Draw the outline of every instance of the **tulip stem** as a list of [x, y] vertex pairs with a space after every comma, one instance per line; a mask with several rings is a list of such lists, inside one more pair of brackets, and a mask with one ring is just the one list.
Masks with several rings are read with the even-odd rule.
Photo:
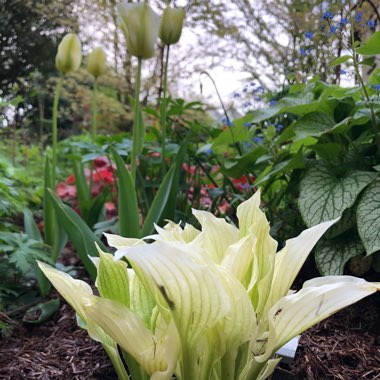
[[[167, 50], [166, 54], [164, 71], [163, 92], [163, 97], [160, 103], [160, 117], [162, 137], [162, 147], [161, 145], [162, 153], [162, 175], [165, 175], [166, 170], [166, 166], [165, 162], [166, 158], [166, 120], [167, 98], [167, 79], [168, 69], [169, 55], [169, 51], [170, 45], [167, 45]], [[164, 49], [164, 55], [165, 53], [165, 47]]]
[[95, 79], [93, 86], [93, 92], [92, 111], [92, 138], [94, 142], [97, 132], [97, 80]]
[[52, 155], [52, 171], [51, 169], [52, 177], [52, 183], [55, 190], [56, 180], [57, 157], [57, 131], [58, 107], [60, 96], [62, 91], [63, 81], [64, 78], [62, 74], [61, 75], [56, 87], [53, 105], [52, 116], [52, 148], [53, 146]]
[[144, 132], [140, 130], [143, 126], [140, 119], [140, 98], [141, 76], [142, 58], [138, 56], [138, 63], [136, 75], [135, 86], [135, 95], [134, 114], [134, 118], [132, 136], [133, 143], [132, 144], [131, 169], [131, 175], [134, 184], [136, 177], [136, 172], [137, 158], [140, 142], [140, 136]]

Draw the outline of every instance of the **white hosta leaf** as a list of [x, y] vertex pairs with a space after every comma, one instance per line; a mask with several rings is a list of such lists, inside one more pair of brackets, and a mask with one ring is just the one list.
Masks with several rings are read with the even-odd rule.
[[223, 280], [225, 291], [231, 300], [231, 309], [227, 315], [222, 319], [219, 325], [220, 330], [220, 334], [223, 338], [226, 348], [225, 354], [222, 358], [223, 375], [227, 378], [235, 378], [235, 372], [236, 359], [238, 354], [239, 348], [250, 340], [255, 336], [257, 328], [256, 321], [256, 315], [249, 296], [243, 285], [234, 277], [221, 270], [221, 277]]
[[256, 238], [255, 248], [252, 252], [254, 256], [248, 287], [248, 291], [257, 314], [261, 314], [270, 291], [270, 287], [272, 280], [274, 265], [274, 259], [277, 247], [277, 243], [270, 235], [270, 226], [264, 212], [260, 210], [260, 189], [252, 197], [238, 206], [237, 213], [239, 224], [240, 236], [244, 237], [250, 234]]
[[155, 336], [150, 330], [146, 328], [142, 320], [133, 312], [119, 302], [103, 298], [95, 297], [85, 305], [86, 313], [101, 327], [126, 351], [138, 362], [145, 371], [151, 375], [155, 375], [155, 379], [171, 379], [174, 372], [179, 353], [179, 344], [176, 330], [173, 325], [168, 327], [165, 335], [159, 336]]
[[170, 221], [162, 228], [156, 225], [155, 224], [155, 228], [159, 235], [155, 235], [155, 240], [177, 241], [179, 242], [188, 243], [195, 239], [199, 234], [201, 232], [189, 224], [186, 224], [184, 228], [177, 224]]
[[269, 378], [273, 373], [276, 367], [281, 360], [281, 358], [277, 358], [275, 359], [271, 359], [267, 361], [264, 367], [261, 372], [260, 372], [258, 377], [257, 380], [264, 380]]
[[221, 263], [227, 251], [228, 247], [239, 239], [239, 230], [234, 226], [229, 224], [223, 219], [217, 218], [209, 212], [196, 210], [193, 209], [193, 213], [200, 223], [202, 227], [202, 231], [192, 242], [193, 245], [199, 246], [210, 256], [215, 263]]
[[116, 369], [119, 377], [121, 380], [128, 379], [128, 377], [118, 351], [116, 343], [107, 333], [90, 318], [86, 311], [85, 305], [93, 300], [95, 297], [90, 286], [86, 283], [80, 280], [76, 280], [66, 273], [59, 271], [43, 263], [37, 262], [40, 268], [49, 280], [58, 291], [76, 312], [84, 323], [87, 330], [91, 338], [101, 343], [105, 349]]
[[263, 311], [270, 292], [274, 269], [275, 256], [277, 248], [277, 243], [270, 235], [270, 227], [268, 222], [264, 213], [260, 211], [255, 218], [255, 223], [250, 227], [249, 232], [255, 236], [257, 240], [254, 252], [253, 269], [251, 280], [248, 290], [257, 315], [261, 315]]
[[120, 302], [129, 308], [130, 303], [129, 284], [129, 280], [127, 263], [123, 261], [114, 261], [113, 255], [100, 251], [99, 252], [100, 259], [98, 267], [98, 275], [96, 281], [96, 285], [101, 296], [107, 298]]
[[230, 301], [223, 288], [222, 282], [214, 269], [202, 262], [202, 255], [199, 253], [199, 262], [195, 260], [194, 247], [188, 247], [182, 244], [166, 243], [159, 242], [148, 246], [132, 248], [127, 251], [126, 257], [132, 264], [135, 271], [145, 286], [150, 292], [163, 313], [170, 312], [175, 322], [182, 340], [193, 346], [207, 329], [214, 326], [229, 311]]
[[156, 303], [148, 289], [146, 289], [140, 279], [133, 270], [129, 270], [130, 286], [130, 309], [136, 313], [145, 323], [146, 327], [150, 327], [152, 322], [152, 318], [153, 310], [156, 306]]
[[315, 245], [321, 237], [336, 221], [330, 221], [319, 224], [304, 231], [297, 237], [286, 241], [285, 247], [276, 254], [274, 274], [272, 284], [270, 297], [267, 305], [267, 309], [273, 305], [278, 300], [287, 294], [302, 266]]
[[300, 334], [307, 329], [345, 307], [375, 292], [380, 290], [380, 283], [369, 283], [362, 279], [349, 276], [333, 276], [318, 278], [306, 282], [301, 290], [294, 294], [284, 297], [277, 302], [268, 312], [269, 330], [269, 337], [265, 354], [256, 358], [262, 361], [266, 360], [276, 351], [295, 336]]
[[235, 277], [247, 288], [250, 281], [251, 277], [255, 246], [256, 246], [256, 238], [251, 234], [244, 237], [234, 244], [230, 245], [224, 258], [221, 265], [226, 271]]
[[255, 194], [249, 199], [240, 204], [237, 209], [237, 215], [239, 222], [239, 226], [240, 236], [242, 237], [246, 236], [249, 232], [252, 225], [257, 224], [258, 220], [261, 219], [261, 214], [263, 213], [260, 209], [260, 190], [257, 190]]
[[83, 304], [89, 300], [93, 295], [92, 289], [88, 284], [83, 281], [74, 279], [66, 273], [59, 271], [44, 263], [38, 262], [39, 267], [52, 284], [78, 314], [82, 320], [83, 319], [87, 324], [86, 314], [83, 308]]
[[[105, 238], [106, 237], [108, 245], [117, 249], [117, 250], [121, 250], [125, 248], [136, 246], [144, 245], [146, 244], [144, 240], [135, 238], [126, 238], [118, 235], [112, 234], [104, 233]], [[117, 259], [121, 259], [121, 255], [120, 257], [117, 257]]]

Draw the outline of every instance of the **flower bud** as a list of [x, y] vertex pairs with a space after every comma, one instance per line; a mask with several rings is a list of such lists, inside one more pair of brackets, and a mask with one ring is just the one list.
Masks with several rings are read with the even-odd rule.
[[96, 79], [104, 73], [106, 69], [106, 56], [102, 48], [96, 48], [89, 54], [87, 64], [87, 71], [95, 77], [95, 79]]
[[184, 9], [180, 8], [172, 8], [168, 6], [164, 11], [161, 19], [159, 32], [159, 36], [162, 42], [167, 45], [176, 44], [179, 40], [182, 32], [184, 17], [185, 17], [185, 13]]
[[77, 70], [80, 66], [82, 57], [81, 46], [80, 40], [76, 34], [70, 33], [65, 35], [59, 45], [55, 61], [57, 69], [64, 74]]
[[126, 37], [127, 46], [129, 53], [137, 57], [145, 59], [152, 58], [155, 54], [155, 44], [158, 38], [159, 22], [159, 17], [151, 8], [147, 3], [125, 3], [118, 6], [118, 11], [121, 21], [121, 25]]

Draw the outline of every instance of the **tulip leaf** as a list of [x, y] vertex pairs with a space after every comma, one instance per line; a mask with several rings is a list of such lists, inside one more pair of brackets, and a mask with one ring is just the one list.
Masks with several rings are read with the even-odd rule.
[[380, 249], [380, 179], [376, 179], [373, 183], [364, 190], [357, 207], [357, 222], [359, 235], [366, 249], [367, 256], [368, 255], [372, 254]]
[[174, 163], [163, 179], [161, 184], [150, 207], [147, 215], [144, 222], [142, 230], [142, 236], [146, 236], [152, 233], [154, 229], [154, 223], [158, 223], [162, 217], [164, 211], [167, 205], [172, 185], [175, 172], [176, 165]]
[[179, 180], [181, 172], [183, 162], [184, 162], [187, 151], [189, 139], [189, 133], [185, 138], [185, 139], [182, 143], [176, 156], [175, 163], [175, 170], [169, 196], [164, 214], [166, 219], [173, 220], [175, 219], [175, 214], [178, 194]]
[[122, 236], [132, 238], [140, 238], [139, 213], [136, 191], [134, 185], [132, 178], [126, 167], [124, 162], [115, 149], [111, 146], [111, 150], [117, 167], [118, 197], [119, 230], [119, 232]]
[[56, 224], [55, 221], [54, 208], [50, 200], [48, 189], [54, 189], [53, 178], [51, 167], [51, 163], [49, 158], [47, 154], [45, 161], [44, 171], [43, 208], [44, 232], [45, 240], [48, 245], [53, 246], [55, 233], [54, 232], [54, 228]]
[[42, 243], [43, 241], [41, 234], [36, 223], [33, 217], [33, 214], [30, 209], [26, 209], [25, 211], [24, 209], [24, 224], [25, 232], [28, 236], [29, 238], [37, 241]]
[[307, 226], [312, 226], [324, 221], [333, 220], [341, 216], [345, 210], [352, 206], [363, 189], [374, 180], [376, 174], [371, 172], [357, 171], [351, 171], [342, 176], [335, 174], [325, 166], [319, 165], [310, 169], [300, 183], [300, 194], [298, 203], [301, 215]]
[[90, 193], [89, 189], [84, 172], [83, 166], [81, 162], [75, 162], [74, 165], [75, 180], [75, 184], [77, 189], [77, 196], [79, 203], [79, 205], [82, 215], [84, 214], [83, 206], [85, 205], [90, 198]]
[[103, 251], [107, 251], [104, 245], [101, 241], [91, 230], [75, 211], [74, 211], [68, 206], [63, 204], [61, 200], [51, 190], [49, 193], [50, 199], [54, 207], [59, 221], [62, 225], [74, 246], [81, 261], [92, 279], [96, 279], [96, 270], [92, 262], [89, 258], [89, 256], [98, 256], [98, 252], [94, 243], [95, 241]]
[[[39, 242], [43, 244], [43, 239], [36, 223], [33, 217], [33, 213], [27, 208], [24, 212], [24, 224], [25, 232], [29, 238]], [[46, 296], [49, 292], [50, 288], [50, 284], [46, 277], [43, 274], [38, 266], [34, 263], [32, 266], [36, 276], [41, 295]]]
[[315, 250], [315, 259], [319, 272], [323, 275], [339, 275], [343, 274], [346, 262], [353, 257], [364, 253], [365, 249], [355, 231], [350, 233], [345, 234], [335, 238], [321, 241], [317, 246]]
[[46, 157], [44, 172], [44, 190], [43, 207], [44, 227], [45, 237], [46, 243], [52, 247], [52, 258], [55, 263], [60, 253], [66, 244], [67, 242], [67, 236], [61, 224], [58, 222], [55, 209], [49, 194], [50, 189], [54, 189], [55, 185], [53, 182], [53, 178], [54, 178], [49, 157]]

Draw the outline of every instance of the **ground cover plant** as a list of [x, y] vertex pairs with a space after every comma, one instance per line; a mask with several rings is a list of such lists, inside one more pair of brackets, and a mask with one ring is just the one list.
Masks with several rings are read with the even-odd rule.
[[[3, 337], [18, 329], [9, 316], [20, 314], [26, 324], [42, 323], [67, 307], [51, 291], [50, 282], [76, 312], [77, 324], [103, 346], [120, 379], [265, 379], [271, 377], [281, 359], [276, 352], [289, 340], [339, 310], [379, 290], [379, 148], [379, 68], [364, 79], [362, 67], [374, 65], [374, 56], [380, 53], [380, 32], [374, 32], [372, 24], [362, 25], [362, 13], [344, 4], [339, 15], [325, 9], [321, 17], [320, 33], [339, 42], [341, 56], [329, 64], [342, 75], [350, 71], [359, 84], [346, 87], [328, 83], [321, 78], [289, 74], [281, 91], [268, 91], [258, 81], [248, 83], [235, 99], [252, 98], [238, 115], [226, 107], [213, 77], [204, 69], [199, 76], [213, 83], [223, 116], [209, 117], [201, 101], [188, 102], [169, 95], [169, 67], [184, 26], [185, 10], [165, 3], [161, 17], [146, 3], [123, 3], [116, 7], [132, 69], [134, 96], [113, 90], [103, 80], [109, 69], [105, 50], [98, 47], [82, 58], [82, 44], [77, 34], [68, 32], [58, 44], [55, 65], [60, 76], [51, 82], [55, 84], [50, 120], [45, 119], [39, 96], [39, 146], [23, 148], [22, 159], [28, 172], [17, 171], [18, 147], [25, 137], [16, 133], [17, 111], [8, 149], [13, 162], [4, 161], [0, 169], [5, 174], [1, 182], [0, 269], [6, 282], [0, 285], [0, 327]], [[67, 90], [76, 81], [86, 81], [89, 119], [88, 133], [59, 141], [61, 117], [67, 128]], [[117, 135], [103, 135], [101, 105], [105, 93], [129, 104], [122, 117], [132, 116], [126, 130]], [[161, 72], [157, 100], [144, 88], [142, 77], [160, 42]], [[301, 62], [310, 68], [312, 51], [318, 45], [317, 32], [311, 27], [302, 33]], [[312, 249], [319, 273], [326, 277], [305, 276], [302, 271]], [[354, 28], [361, 26], [372, 33], [364, 43], [357, 40]], [[27, 98], [17, 97], [0, 105], [18, 109]], [[45, 125], [51, 125], [51, 135], [43, 136]], [[86, 75], [80, 69], [84, 60]], [[374, 372], [374, 363], [366, 375]]]

